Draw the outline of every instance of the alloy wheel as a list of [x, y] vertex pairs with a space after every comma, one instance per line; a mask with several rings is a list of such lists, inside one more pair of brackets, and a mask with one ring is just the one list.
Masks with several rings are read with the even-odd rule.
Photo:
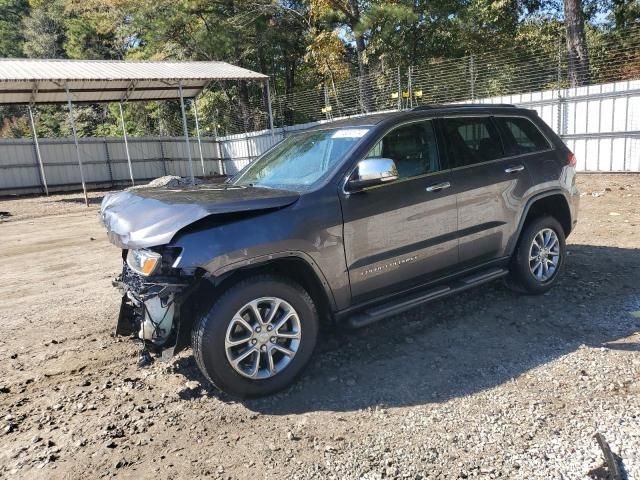
[[257, 380], [270, 378], [279, 373], [289, 365], [299, 349], [301, 336], [301, 324], [298, 314], [290, 304], [281, 298], [273, 297], [262, 297], [245, 304], [233, 317], [227, 329], [225, 339], [225, 348], [227, 359], [234, 370], [241, 375], [248, 378]]
[[545, 282], [551, 279], [557, 271], [560, 260], [560, 243], [556, 232], [550, 228], [544, 228], [535, 235], [529, 249], [529, 265], [532, 275], [540, 282]]

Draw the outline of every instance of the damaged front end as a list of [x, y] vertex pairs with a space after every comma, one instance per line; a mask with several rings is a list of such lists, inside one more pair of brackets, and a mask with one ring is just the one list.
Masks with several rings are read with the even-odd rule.
[[135, 336], [143, 342], [145, 351], [160, 352], [165, 359], [186, 347], [189, 342], [189, 326], [181, 324], [180, 318], [185, 309], [185, 303], [199, 284], [199, 276], [194, 272], [186, 272], [172, 267], [179, 254], [179, 248], [165, 248], [153, 250], [123, 250], [123, 271], [112, 283], [123, 293], [115, 334], [123, 336]]
[[195, 186], [168, 188], [145, 187], [106, 194], [101, 205], [100, 220], [106, 229], [109, 241], [123, 250], [123, 272], [113, 282], [123, 293], [116, 334], [137, 337], [144, 342], [144, 353], [151, 351], [161, 353], [165, 358], [189, 345], [192, 324], [198, 316], [202, 304], [210, 301], [215, 293], [210, 291], [212, 284], [205, 266], [223, 251], [221, 244], [230, 240], [223, 238], [223, 229], [183, 251], [176, 243], [180, 241], [180, 233], [195, 229], [199, 222], [209, 221], [219, 226], [231, 215], [254, 215], [258, 212], [283, 208], [296, 202], [300, 196], [297, 192], [247, 186], [204, 184]]

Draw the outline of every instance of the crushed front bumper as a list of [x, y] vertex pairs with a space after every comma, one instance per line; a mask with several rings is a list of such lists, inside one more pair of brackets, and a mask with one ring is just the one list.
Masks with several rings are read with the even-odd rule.
[[180, 330], [180, 316], [184, 303], [197, 284], [195, 277], [180, 275], [143, 277], [132, 270], [124, 260], [122, 273], [111, 283], [120, 290], [122, 294], [120, 309], [116, 327], [115, 334], [123, 336], [135, 336], [142, 340], [152, 351], [174, 353], [186, 347], [189, 341], [188, 333]]

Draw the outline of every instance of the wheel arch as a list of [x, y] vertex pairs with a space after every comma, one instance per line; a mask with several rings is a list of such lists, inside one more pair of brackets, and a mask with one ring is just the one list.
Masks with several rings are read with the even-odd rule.
[[291, 251], [246, 259], [223, 267], [206, 276], [216, 289], [222, 291], [241, 280], [255, 275], [267, 273], [290, 279], [301, 285], [309, 294], [317, 307], [322, 320], [333, 319], [333, 314], [337, 309], [335, 298], [329, 284], [324, 275], [313, 259], [303, 252]]
[[522, 232], [526, 225], [534, 219], [545, 215], [549, 215], [557, 219], [562, 227], [566, 238], [571, 233], [572, 229], [571, 209], [566, 194], [560, 190], [551, 190], [537, 194], [528, 200], [520, 217], [517, 230], [511, 240], [508, 251], [510, 256], [512, 255]]

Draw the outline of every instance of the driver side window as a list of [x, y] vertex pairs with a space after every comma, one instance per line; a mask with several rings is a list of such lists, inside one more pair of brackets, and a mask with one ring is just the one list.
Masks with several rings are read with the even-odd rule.
[[427, 120], [398, 127], [387, 134], [371, 149], [365, 158], [383, 157], [391, 159], [395, 162], [399, 179], [408, 178], [436, 172], [440, 169], [436, 140], [432, 120]]

